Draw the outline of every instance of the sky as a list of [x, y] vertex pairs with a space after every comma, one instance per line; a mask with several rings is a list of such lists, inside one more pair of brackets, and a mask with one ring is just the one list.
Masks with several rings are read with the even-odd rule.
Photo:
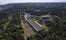
[[0, 5], [11, 3], [24, 3], [35, 2], [44, 2], [42, 3], [49, 2], [66, 2], [66, 0], [0, 0]]

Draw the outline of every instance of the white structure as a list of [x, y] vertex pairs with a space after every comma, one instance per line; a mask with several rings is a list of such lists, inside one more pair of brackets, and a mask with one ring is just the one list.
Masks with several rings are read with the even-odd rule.
[[[38, 26], [33, 25], [28, 19], [32, 16], [28, 14], [25, 14], [25, 19], [32, 27], [34, 29], [38, 32], [44, 30], [42, 28], [42, 24], [41, 26], [38, 22], [34, 21], [34, 24], [35, 22]], [[35, 28], [38, 27], [42, 29]]]
[[35, 21], [34, 20], [35, 23], [41, 27], [42, 27], [42, 25]]

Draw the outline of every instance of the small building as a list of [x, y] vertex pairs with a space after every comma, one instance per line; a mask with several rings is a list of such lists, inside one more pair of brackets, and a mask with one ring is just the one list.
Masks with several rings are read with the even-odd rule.
[[52, 19], [50, 15], [45, 15], [41, 16], [39, 20], [43, 22], [46, 21], [52, 21]]

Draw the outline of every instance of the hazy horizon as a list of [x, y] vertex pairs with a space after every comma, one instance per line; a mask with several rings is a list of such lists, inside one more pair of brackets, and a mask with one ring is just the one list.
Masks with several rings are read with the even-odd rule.
[[66, 0], [0, 0], [0, 5], [2, 5], [10, 3], [32, 3], [30, 2], [35, 3], [38, 2], [36, 3], [40, 2], [44, 3], [51, 2], [66, 2]]

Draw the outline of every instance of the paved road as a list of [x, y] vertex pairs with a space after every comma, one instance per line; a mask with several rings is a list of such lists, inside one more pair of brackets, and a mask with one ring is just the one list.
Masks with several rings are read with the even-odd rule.
[[[24, 22], [21, 20], [21, 23], [24, 30], [24, 39], [27, 40], [27, 37], [29, 37], [36, 34], [32, 28], [31, 28], [27, 22], [22, 23]], [[21, 17], [23, 15], [20, 15], [20, 19]]]

